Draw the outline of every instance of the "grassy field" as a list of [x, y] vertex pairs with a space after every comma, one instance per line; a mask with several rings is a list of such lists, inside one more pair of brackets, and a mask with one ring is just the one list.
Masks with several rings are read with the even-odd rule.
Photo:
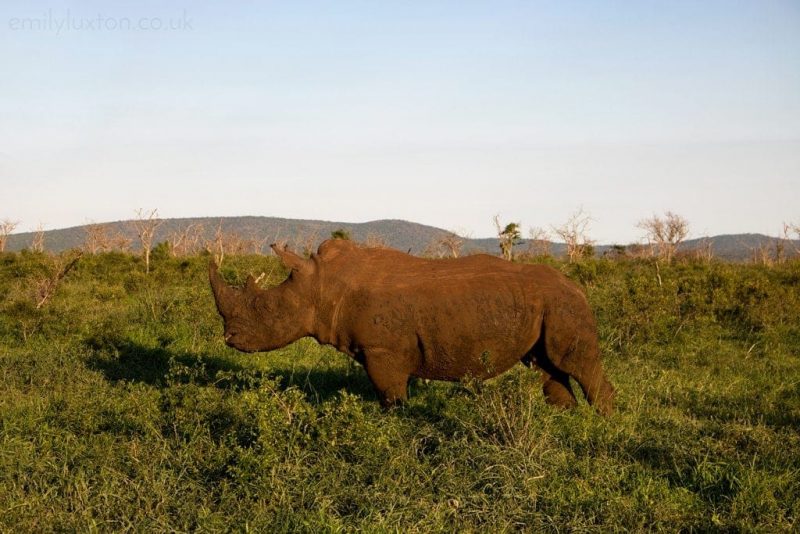
[[[768, 268], [727, 264], [658, 266], [650, 262], [592, 260], [576, 265], [554, 264], [585, 286], [598, 319], [608, 373], [618, 390], [618, 411], [611, 418], [599, 418], [584, 404], [572, 412], [558, 412], [544, 403], [536, 374], [521, 366], [484, 385], [412, 382], [410, 403], [390, 412], [381, 411], [363, 369], [343, 355], [307, 339], [270, 354], [243, 355], [224, 346], [206, 275], [207, 258], [171, 259], [157, 252], [149, 276], [139, 259], [117, 253], [83, 257], [66, 277], [51, 301], [36, 309], [37, 282], [52, 272], [54, 260], [41, 254], [0, 254], [0, 529], [10, 531], [403, 531], [747, 531], [780, 532], [800, 529], [800, 262]], [[233, 282], [266, 271], [268, 284], [279, 283], [284, 273], [272, 257], [226, 258], [223, 272]]]

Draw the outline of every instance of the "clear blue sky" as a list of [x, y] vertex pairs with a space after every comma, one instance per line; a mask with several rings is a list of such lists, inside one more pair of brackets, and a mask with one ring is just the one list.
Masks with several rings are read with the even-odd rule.
[[259, 215], [351, 221], [401, 218], [484, 236], [493, 234], [492, 215], [521, 222], [525, 228], [561, 223], [580, 205], [593, 215], [592, 236], [606, 243], [637, 240], [636, 221], [669, 208], [690, 219], [693, 235], [745, 232], [776, 233], [785, 219], [800, 222], [800, 1], [529, 2], [517, 1], [292, 1], [280, 2], [194, 2], [166, 7], [166, 2], [2, 2], [0, 18], [0, 217], [21, 220], [20, 231], [43, 223], [52, 228], [133, 217], [134, 208], [158, 208], [162, 216]]

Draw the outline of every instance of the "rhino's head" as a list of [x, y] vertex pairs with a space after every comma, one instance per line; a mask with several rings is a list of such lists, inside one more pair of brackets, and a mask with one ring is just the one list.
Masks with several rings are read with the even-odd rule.
[[314, 313], [313, 306], [313, 281], [315, 270], [314, 262], [272, 245], [272, 247], [290, 271], [289, 278], [277, 287], [267, 290], [259, 288], [254, 278], [249, 276], [244, 287], [240, 289], [229, 286], [220, 275], [216, 263], [212, 261], [209, 267], [209, 277], [217, 308], [224, 321], [224, 336], [226, 344], [243, 352], [252, 352], [272, 350], [285, 346], [294, 341], [309, 334]]

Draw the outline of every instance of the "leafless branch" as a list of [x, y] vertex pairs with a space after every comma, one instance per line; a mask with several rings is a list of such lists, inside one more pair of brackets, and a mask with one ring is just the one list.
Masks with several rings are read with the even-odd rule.
[[551, 248], [552, 242], [550, 234], [546, 229], [539, 227], [532, 227], [529, 229], [528, 250], [528, 254], [535, 257], [548, 256], [551, 254]]
[[78, 251], [75, 254], [57, 259], [50, 275], [36, 282], [35, 291], [36, 309], [43, 307], [52, 297], [63, 279], [76, 264], [83, 254], [83, 251]]
[[41, 223], [39, 223], [34, 233], [31, 243], [30, 247], [31, 251], [36, 252], [44, 252], [44, 225]]
[[295, 240], [298, 249], [302, 251], [305, 256], [308, 257], [314, 252], [314, 247], [319, 239], [319, 234], [318, 230], [311, 230], [299, 234]]
[[204, 229], [202, 223], [193, 223], [183, 227], [179, 227], [169, 235], [168, 239], [170, 254], [174, 257], [191, 255], [198, 251], [199, 245]]
[[109, 225], [96, 223], [91, 223], [84, 226], [85, 236], [83, 248], [88, 253], [93, 255], [102, 252], [110, 250], [111, 246], [111, 238], [109, 235]]
[[706, 263], [710, 263], [713, 258], [713, 243], [709, 237], [703, 237], [699, 242], [697, 247], [695, 250], [695, 258], [702, 261]]
[[671, 262], [681, 242], [686, 238], [689, 233], [689, 224], [686, 219], [670, 211], [666, 211], [663, 218], [655, 215], [650, 218], [640, 221], [637, 226], [646, 232], [645, 237], [657, 253], [660, 258], [668, 263]]
[[368, 248], [390, 248], [386, 240], [382, 235], [375, 233], [369, 233], [365, 239], [364, 246]]
[[155, 233], [157, 229], [164, 221], [158, 217], [158, 209], [146, 210], [140, 208], [136, 211], [137, 217], [132, 222], [142, 247], [142, 251], [145, 261], [146, 269], [146, 273], [149, 273], [150, 263], [150, 257]]
[[792, 234], [796, 235], [797, 240], [800, 240], [800, 224], [796, 224], [784, 222], [783, 227], [782, 239], [785, 241], [786, 247], [790, 249], [793, 256], [797, 256], [800, 255], [800, 243], [792, 238]]
[[574, 212], [564, 224], [558, 227], [550, 227], [559, 238], [565, 242], [570, 263], [574, 262], [588, 254], [594, 244], [593, 240], [589, 239], [588, 235], [588, 231], [592, 218], [581, 208]]
[[10, 234], [15, 230], [19, 223], [19, 221], [12, 221], [5, 218], [0, 224], [0, 252], [5, 251], [7, 240]]

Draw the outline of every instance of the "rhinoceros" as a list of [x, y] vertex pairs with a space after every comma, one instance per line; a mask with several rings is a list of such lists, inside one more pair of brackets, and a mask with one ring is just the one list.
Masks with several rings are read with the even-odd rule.
[[520, 362], [541, 372], [545, 401], [559, 407], [572, 407], [577, 403], [568, 378], [573, 377], [581, 387], [589, 404], [602, 414], [610, 414], [615, 390], [603, 374], [595, 320], [581, 288], [550, 266], [513, 263], [487, 254], [448, 259], [424, 259], [391, 249], [363, 248], [348, 240], [336, 239], [323, 242], [308, 259], [273, 244], [272, 248], [290, 273], [284, 283], [267, 290], [261, 289], [251, 275], [242, 289], [226, 285], [213, 261], [209, 267], [210, 282], [218, 311], [224, 319], [224, 338], [227, 345], [244, 352], [268, 351], [280, 348], [308, 335], [345, 353], [363, 365], [383, 406], [389, 406], [406, 401], [409, 377], [455, 381], [467, 378], [486, 379], [499, 375]]

